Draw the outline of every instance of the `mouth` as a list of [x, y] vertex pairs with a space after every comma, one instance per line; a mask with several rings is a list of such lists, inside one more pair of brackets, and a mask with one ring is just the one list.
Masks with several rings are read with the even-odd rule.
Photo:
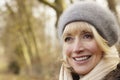
[[91, 56], [92, 55], [87, 55], [83, 56], [77, 57], [72, 58], [76, 61], [84, 61], [88, 60]]

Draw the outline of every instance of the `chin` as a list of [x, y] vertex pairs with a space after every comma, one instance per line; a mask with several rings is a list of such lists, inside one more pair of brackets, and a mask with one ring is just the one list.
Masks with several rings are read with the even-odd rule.
[[91, 71], [82, 71], [84, 70], [80, 71], [81, 70], [75, 70], [76, 73], [80, 75], [85, 75], [89, 73]]

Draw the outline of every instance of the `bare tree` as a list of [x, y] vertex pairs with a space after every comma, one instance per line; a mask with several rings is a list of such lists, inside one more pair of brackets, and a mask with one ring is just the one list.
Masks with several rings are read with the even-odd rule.
[[[57, 14], [56, 18], [57, 16], [56, 26], [57, 28], [57, 23], [59, 18], [61, 14], [67, 6], [67, 4], [65, 0], [55, 0], [54, 2], [50, 2], [47, 0], [38, 0], [38, 1], [43, 3], [49, 6], [55, 10], [56, 12], [56, 16]], [[73, 0], [70, 0], [70, 2], [73, 2]]]
[[[5, 52], [10, 54], [8, 55], [11, 55], [12, 62], [16, 61], [16, 65], [17, 64], [22, 68], [24, 66], [28, 67], [29, 70], [30, 67], [34, 67], [32, 60], [35, 59], [40, 60], [40, 56], [39, 55], [37, 43], [33, 27], [33, 23], [34, 24], [32, 20], [33, 20], [32, 11], [31, 13], [32, 8], [31, 10], [31, 5], [26, 4], [27, 2], [27, 0], [23, 2], [24, 1], [18, 0], [16, 0], [16, 5], [17, 9], [16, 13], [11, 6], [7, 3], [6, 6], [9, 13], [8, 12], [8, 17], [6, 21], [7, 23], [7, 25], [5, 31], [3, 35], [4, 39], [3, 41], [6, 48]], [[40, 64], [40, 61], [39, 62]]]

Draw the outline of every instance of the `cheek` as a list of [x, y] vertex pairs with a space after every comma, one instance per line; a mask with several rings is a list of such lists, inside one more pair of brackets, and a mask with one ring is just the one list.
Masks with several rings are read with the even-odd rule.
[[101, 50], [97, 43], [94, 41], [92, 42], [87, 45], [86, 46], [87, 49], [93, 53], [101, 53]]
[[73, 47], [71, 46], [64, 46], [63, 49], [64, 52], [69, 58], [71, 55]]

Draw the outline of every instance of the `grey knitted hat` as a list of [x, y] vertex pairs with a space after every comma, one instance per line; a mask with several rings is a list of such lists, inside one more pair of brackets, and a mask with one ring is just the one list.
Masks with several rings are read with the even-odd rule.
[[72, 22], [79, 21], [84, 21], [89, 23], [95, 27], [98, 32], [102, 37], [108, 41], [109, 46], [111, 46], [117, 42], [119, 33], [118, 34], [119, 30], [119, 27], [115, 17], [113, 13], [108, 9], [106, 9], [100, 6], [98, 3], [94, 2], [82, 2], [78, 3], [75, 3], [68, 7], [63, 13], [60, 17], [58, 23], [58, 33], [60, 38], [66, 25]]

